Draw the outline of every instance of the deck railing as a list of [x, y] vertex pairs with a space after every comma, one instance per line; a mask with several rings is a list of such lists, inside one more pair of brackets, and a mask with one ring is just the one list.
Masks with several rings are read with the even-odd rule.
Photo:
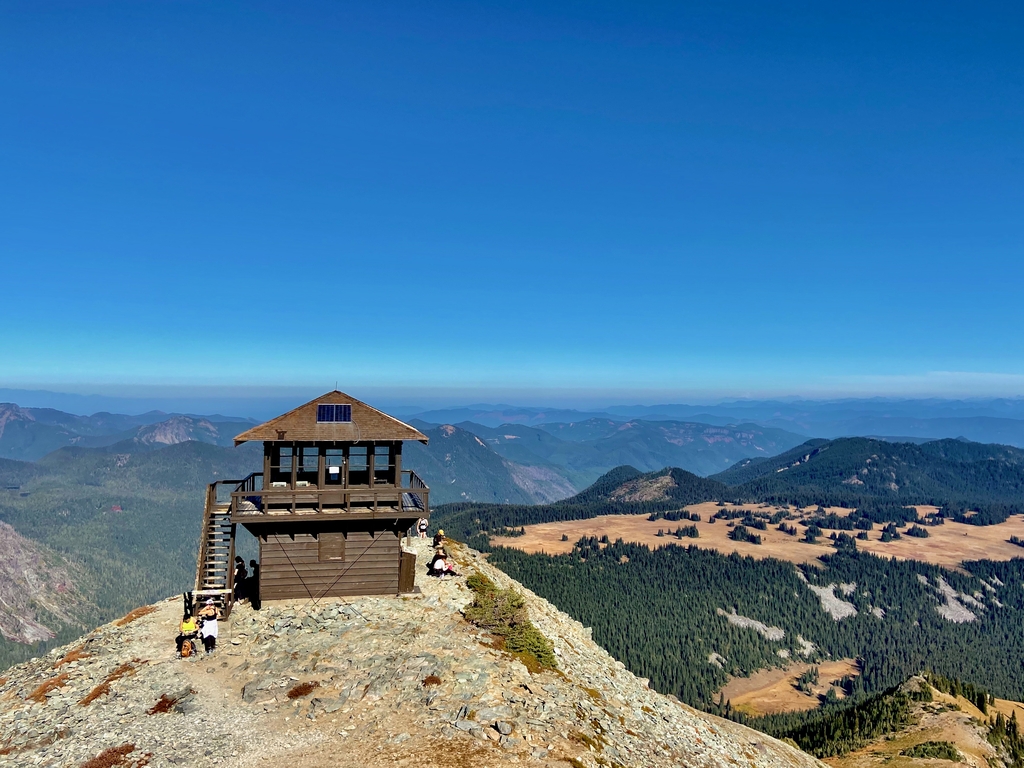
[[405, 515], [424, 517], [429, 515], [429, 488], [413, 470], [402, 470], [400, 486], [382, 485], [345, 487], [338, 485], [264, 488], [263, 473], [254, 473], [239, 482], [231, 494], [232, 520], [236, 522], [253, 521], [263, 516], [320, 514], [329, 515], [369, 517], [379, 514], [393, 515], [396, 508]]

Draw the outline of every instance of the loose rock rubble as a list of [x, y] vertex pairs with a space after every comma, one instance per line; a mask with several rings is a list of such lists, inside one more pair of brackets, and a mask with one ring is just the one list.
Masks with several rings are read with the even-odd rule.
[[[258, 612], [242, 603], [222, 625], [219, 647], [212, 655], [176, 660], [173, 641], [180, 614], [180, 599], [168, 600], [122, 627], [106, 624], [74, 644], [4, 672], [0, 678], [0, 766], [79, 767], [105, 750], [121, 748], [118, 766], [213, 766], [315, 768], [323, 766], [415, 765], [419, 768], [518, 764], [526, 766], [821, 766], [808, 755], [747, 728], [696, 711], [653, 691], [591, 640], [590, 631], [516, 583], [474, 553], [455, 546], [460, 573], [481, 570], [499, 586], [522, 590], [533, 622], [554, 644], [560, 669], [531, 674], [521, 662], [492, 647], [492, 638], [464, 620], [460, 611], [473, 599], [464, 578], [438, 579], [417, 575], [418, 595], [268, 603]], [[422, 573], [429, 542], [413, 539]]]

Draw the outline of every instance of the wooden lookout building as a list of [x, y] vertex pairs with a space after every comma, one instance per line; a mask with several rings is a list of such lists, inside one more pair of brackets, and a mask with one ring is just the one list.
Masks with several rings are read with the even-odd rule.
[[261, 600], [385, 594], [412, 592], [416, 555], [402, 551], [401, 539], [420, 517], [429, 517], [429, 489], [415, 473], [402, 467], [402, 445], [407, 439], [426, 443], [428, 438], [416, 429], [344, 393], [336, 390], [236, 436], [235, 445], [254, 440], [263, 442], [263, 469], [241, 480], [222, 480], [208, 485], [203, 531], [197, 567], [196, 595], [214, 597], [227, 606], [233, 587], [236, 526], [243, 525], [259, 542], [259, 594]]

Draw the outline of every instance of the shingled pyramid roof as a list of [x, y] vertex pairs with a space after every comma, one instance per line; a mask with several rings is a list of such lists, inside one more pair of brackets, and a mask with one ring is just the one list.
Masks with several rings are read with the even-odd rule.
[[[383, 441], [414, 440], [427, 443], [429, 439], [418, 430], [336, 389], [269, 421], [249, 429], [234, 438], [235, 446], [248, 441], [317, 442], [342, 441]], [[317, 422], [317, 406], [323, 404], [347, 404], [351, 406], [351, 422]]]

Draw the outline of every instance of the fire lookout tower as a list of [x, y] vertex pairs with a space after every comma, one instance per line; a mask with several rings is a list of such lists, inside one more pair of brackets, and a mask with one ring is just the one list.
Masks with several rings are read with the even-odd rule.
[[208, 485], [195, 588], [197, 596], [213, 597], [228, 608], [233, 587], [236, 525], [241, 525], [259, 540], [259, 594], [261, 600], [403, 593], [412, 591], [416, 556], [401, 549], [401, 537], [420, 518], [429, 516], [429, 487], [412, 471], [402, 469], [402, 444], [406, 439], [427, 443], [427, 437], [413, 427], [336, 390], [236, 436], [235, 445], [250, 441], [263, 441], [263, 470], [240, 480], [217, 481]]

